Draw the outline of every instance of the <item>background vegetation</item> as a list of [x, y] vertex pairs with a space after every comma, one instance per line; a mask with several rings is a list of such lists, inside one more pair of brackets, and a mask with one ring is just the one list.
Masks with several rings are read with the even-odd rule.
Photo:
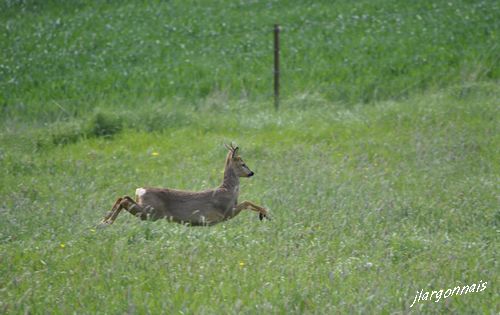
[[[104, 2], [54, 1], [3, 1], [0, 5], [0, 218], [0, 312], [5, 313], [328, 313], [498, 313], [499, 191], [500, 168], [499, 61], [500, 5], [495, 1], [208, 1]], [[192, 228], [164, 222], [142, 222], [124, 213], [110, 229], [98, 230], [95, 226], [117, 198], [141, 186], [163, 186], [195, 190], [219, 185], [225, 154], [222, 144], [235, 141], [242, 147], [242, 155], [258, 176], [242, 182], [242, 199], [253, 200], [270, 208], [275, 220], [261, 223], [254, 213], [243, 213], [231, 221], [209, 228]], [[282, 24], [283, 98], [280, 112], [272, 109], [272, 24]], [[486, 291], [411, 305], [418, 290], [441, 290], [470, 284], [488, 281]]]

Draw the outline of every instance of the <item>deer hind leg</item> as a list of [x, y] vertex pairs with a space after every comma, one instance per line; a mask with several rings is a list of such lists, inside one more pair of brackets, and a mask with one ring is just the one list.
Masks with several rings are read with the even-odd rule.
[[126, 196], [122, 198], [118, 198], [114, 205], [112, 209], [105, 217], [102, 221], [102, 223], [107, 224], [112, 224], [123, 209], [127, 210], [131, 214], [138, 217], [142, 220], [147, 220], [148, 216], [145, 210], [130, 197]]
[[106, 223], [113, 214], [118, 208], [120, 204], [123, 199], [124, 198], [118, 198], [114, 204], [112, 208], [105, 216], [102, 220], [101, 223]]
[[248, 201], [244, 201], [239, 204], [238, 204], [235, 209], [237, 213], [243, 210], [249, 210], [254, 211], [259, 213], [259, 217], [261, 221], [264, 218], [270, 219], [268, 211], [264, 208], [253, 203], [253, 202]]

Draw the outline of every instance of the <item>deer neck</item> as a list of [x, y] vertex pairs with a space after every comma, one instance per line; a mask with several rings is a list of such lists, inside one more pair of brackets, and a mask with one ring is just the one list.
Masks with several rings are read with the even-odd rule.
[[237, 194], [239, 193], [239, 178], [236, 174], [231, 166], [228, 162], [226, 162], [226, 166], [224, 172], [224, 176], [223, 181], [221, 185], [221, 188], [225, 189], [228, 191], [233, 192]]

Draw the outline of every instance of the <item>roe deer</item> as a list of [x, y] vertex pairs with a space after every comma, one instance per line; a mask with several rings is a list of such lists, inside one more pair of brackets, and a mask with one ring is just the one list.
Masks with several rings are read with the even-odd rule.
[[226, 158], [223, 182], [218, 188], [197, 192], [158, 188], [137, 188], [135, 201], [129, 196], [118, 198], [111, 210], [102, 220], [101, 225], [108, 225], [114, 222], [123, 208], [142, 220], [156, 220], [163, 218], [171, 221], [189, 225], [212, 225], [233, 218], [245, 209], [258, 212], [260, 220], [264, 218], [270, 219], [266, 209], [249, 201], [237, 202], [239, 191], [239, 177], [250, 177], [254, 175], [238, 154], [238, 147], [226, 146], [229, 151]]

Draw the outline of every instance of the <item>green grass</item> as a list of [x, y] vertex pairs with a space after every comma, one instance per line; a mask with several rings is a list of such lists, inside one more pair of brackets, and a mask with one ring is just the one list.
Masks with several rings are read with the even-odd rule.
[[[181, 2], [4, 1], [0, 6], [0, 113], [0, 313], [199, 314], [252, 313], [305, 314], [499, 313], [498, 288], [500, 145], [498, 63], [499, 5], [493, 1], [377, 1], [297, 2], [293, 1]], [[137, 186], [156, 186], [195, 190], [214, 187], [221, 182], [225, 153], [223, 144], [234, 141], [241, 146], [242, 156], [257, 176], [242, 180], [241, 197], [270, 208], [274, 220], [260, 222], [256, 213], [244, 212], [231, 220], [212, 227], [192, 228], [163, 221], [143, 222], [124, 212], [107, 230], [94, 228], [118, 197], [133, 193]], [[271, 25], [277, 21], [283, 25], [283, 100], [279, 112], [271, 108]], [[485, 291], [412, 304], [417, 291], [443, 290], [487, 281]]]
[[500, 79], [499, 56], [500, 7], [497, 1], [401, 1], [397, 0], [335, 1], [206, 1], [201, 4], [196, 1], [153, 1], [146, 3], [131, 1], [110, 1], [95, 3], [88, 1], [54, 1], [3, 1], [0, 8], [1, 30], [0, 77], [2, 116], [10, 119], [53, 120], [86, 114], [96, 106], [129, 108], [148, 103], [181, 101], [195, 106], [206, 99], [262, 101], [272, 96], [272, 28], [274, 23], [282, 24], [282, 94], [285, 99], [299, 94], [319, 94], [330, 102], [351, 104], [403, 98], [422, 91], [471, 82]]
[[[276, 111], [260, 108], [256, 111], [246, 104], [235, 104], [229, 109], [185, 113], [191, 122], [151, 133], [139, 128], [129, 128], [111, 137], [89, 137], [72, 144], [35, 147], [31, 133], [24, 134], [3, 132], [1, 141], [10, 149], [2, 151], [1, 219], [0, 224], [2, 290], [0, 307], [9, 313], [30, 312], [171, 313], [270, 312], [274, 313], [405, 312], [412, 309], [427, 312], [497, 312], [498, 197], [500, 133], [498, 103], [500, 91], [494, 84], [470, 87], [471, 94], [464, 98], [452, 90], [420, 97], [403, 102], [383, 102], [374, 106], [324, 110], [322, 106]], [[263, 204], [272, 211], [274, 221], [260, 222], [254, 213], [244, 212], [233, 220], [208, 228], [191, 228], [161, 221], [144, 223], [125, 213], [108, 229], [96, 231], [94, 227], [119, 195], [132, 194], [136, 187], [146, 185], [194, 189], [213, 187], [220, 183], [225, 152], [222, 143], [236, 140], [242, 147], [242, 154], [257, 176], [242, 183], [242, 197]], [[410, 306], [417, 290], [439, 290], [481, 281], [489, 282], [486, 291]]]

